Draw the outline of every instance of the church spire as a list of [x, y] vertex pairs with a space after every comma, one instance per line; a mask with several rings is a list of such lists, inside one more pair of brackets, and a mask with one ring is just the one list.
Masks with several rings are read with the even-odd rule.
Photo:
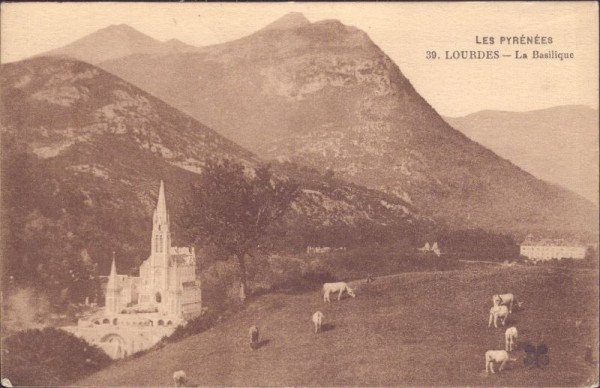
[[113, 255], [110, 274], [109, 277], [107, 286], [107, 290], [115, 290], [117, 287], [117, 277], [116, 266], [115, 257], [115, 253], [113, 250]]
[[168, 224], [168, 216], [164, 188], [164, 182], [161, 180], [156, 210], [156, 218], [155, 222], [162, 224]]
[[[164, 182], [161, 180], [156, 207], [153, 218], [153, 226], [151, 246], [151, 251], [153, 256], [152, 263], [152, 267], [168, 267], [168, 262], [171, 246], [171, 240], [168, 211], [167, 213], [166, 199], [164, 186]], [[166, 278], [164, 281], [166, 288]]]

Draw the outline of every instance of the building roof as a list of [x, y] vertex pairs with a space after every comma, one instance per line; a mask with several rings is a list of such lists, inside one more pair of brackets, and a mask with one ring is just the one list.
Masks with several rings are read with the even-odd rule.
[[586, 246], [580, 242], [572, 240], [562, 239], [538, 238], [532, 236], [528, 236], [520, 245], [541, 246], [557, 246], [580, 247]]

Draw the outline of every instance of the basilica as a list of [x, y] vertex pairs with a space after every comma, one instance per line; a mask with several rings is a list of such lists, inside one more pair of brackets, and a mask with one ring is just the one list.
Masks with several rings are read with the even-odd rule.
[[199, 283], [196, 279], [196, 272], [195, 253], [193, 248], [171, 246], [171, 239], [170, 226], [164, 191], [164, 184], [161, 180], [157, 205], [153, 217], [153, 228], [151, 242], [151, 254], [141, 265], [139, 271], [139, 277], [131, 277], [117, 274], [114, 259], [106, 290], [106, 314], [152, 312], [176, 322], [192, 317], [200, 313], [201, 307], [201, 293]]
[[105, 295], [105, 309], [100, 313], [78, 321], [78, 325], [62, 328], [102, 348], [113, 358], [121, 358], [152, 346], [163, 337], [172, 333], [176, 327], [201, 314], [202, 310], [201, 283], [196, 277], [196, 265], [194, 248], [171, 246], [171, 237], [169, 217], [167, 210], [164, 185], [161, 180], [156, 208], [153, 215], [153, 224], [151, 240], [150, 256], [141, 264], [138, 277], [118, 274], [115, 257], [113, 258]]

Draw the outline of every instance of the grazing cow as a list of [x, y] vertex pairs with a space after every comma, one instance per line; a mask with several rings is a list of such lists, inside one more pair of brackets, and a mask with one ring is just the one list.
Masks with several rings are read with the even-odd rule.
[[180, 370], [173, 373], [173, 379], [176, 387], [180, 387], [187, 383], [187, 377], [185, 372], [182, 370]]
[[502, 326], [504, 326], [509, 313], [509, 311], [507, 307], [503, 305], [497, 306], [498, 305], [494, 306], [490, 309], [490, 313], [488, 327], [491, 327], [492, 322], [494, 323], [494, 327], [498, 328], [497, 324], [498, 318], [502, 318]]
[[324, 297], [324, 302], [330, 302], [330, 294], [332, 293], [339, 292], [338, 297], [338, 301], [340, 300], [343, 292], [346, 291], [350, 296], [354, 298], [355, 294], [352, 289], [348, 286], [346, 282], [338, 282], [334, 283], [325, 283], [322, 289]]
[[321, 332], [324, 316], [320, 311], [318, 311], [313, 314], [312, 319], [313, 322], [315, 327], [315, 333], [317, 333]]
[[256, 349], [259, 341], [259, 328], [255, 325], [254, 325], [250, 327], [249, 332], [250, 343], [250, 347], [254, 350]]
[[[511, 293], [506, 293], [508, 294], [497, 294], [493, 295], [492, 299], [494, 306], [502, 305], [506, 305], [509, 309], [509, 313], [512, 313], [513, 304], [514, 304], [516, 300], [515, 296]], [[522, 302], [518, 302], [516, 306], [520, 309], [522, 306]]]
[[489, 373], [489, 371], [494, 374], [495, 372], [493, 366], [494, 363], [501, 363], [500, 367], [499, 367], [498, 371], [501, 372], [505, 365], [509, 361], [517, 361], [517, 359], [509, 357], [508, 351], [502, 350], [490, 350], [485, 353], [485, 359], [486, 373]]
[[516, 347], [518, 336], [518, 332], [516, 327], [509, 327], [505, 332], [505, 339], [506, 345], [505, 350], [508, 351], [512, 351], [517, 348]]

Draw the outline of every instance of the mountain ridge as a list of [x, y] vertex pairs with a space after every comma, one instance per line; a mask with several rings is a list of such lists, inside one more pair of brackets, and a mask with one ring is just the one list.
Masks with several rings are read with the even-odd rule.
[[[165, 57], [147, 56], [123, 58], [99, 64], [104, 68], [163, 98], [265, 158], [292, 161], [322, 170], [333, 170], [343, 178], [365, 186], [394, 193], [403, 198], [411, 198], [424, 214], [462, 228], [480, 227], [526, 234], [526, 229], [541, 229], [548, 233], [554, 228], [564, 230], [564, 218], [572, 220], [574, 229], [595, 229], [589, 215], [598, 211], [592, 207], [583, 211], [589, 204], [570, 196], [569, 192], [545, 184], [448, 125], [429, 103], [419, 94], [393, 61], [362, 31], [335, 21], [320, 21], [292, 29], [258, 32], [232, 42], [204, 48], [194, 53]], [[582, 218], [566, 215], [561, 220], [537, 204], [544, 201], [564, 213], [568, 207], [562, 201], [568, 201]], [[152, 69], [171, 69], [158, 81]], [[531, 217], [531, 226], [523, 222], [522, 213]]]
[[335, 21], [322, 21], [285, 29], [263, 30], [231, 42], [201, 48], [193, 52], [168, 55], [140, 54], [102, 62], [100, 67], [129, 81], [192, 116], [264, 158], [294, 162], [324, 171], [330, 169], [343, 179], [409, 199], [424, 214], [460, 228], [480, 227], [493, 230], [524, 234], [532, 229], [550, 233], [578, 232], [597, 229], [594, 215], [598, 210], [567, 191], [545, 184], [448, 125], [444, 120], [414, 88], [395, 63], [362, 31]]
[[598, 206], [598, 131], [598, 110], [585, 105], [567, 105], [522, 112], [488, 110], [476, 112], [463, 117], [446, 117], [445, 120], [474, 140], [493, 150], [503, 157], [509, 159], [522, 168], [545, 180], [570, 189]]
[[292, 29], [312, 23], [300, 12], [290, 12], [264, 27], [260, 31], [274, 30], [281, 29]]
[[453, 115], [443, 115], [444, 118], [453, 119], [464, 118], [481, 114], [488, 113], [510, 113], [519, 114], [536, 113], [559, 110], [568, 109], [577, 109], [598, 111], [591, 106], [584, 104], [568, 104], [566, 105], [558, 105], [542, 108], [522, 111], [518, 111], [503, 109], [484, 109], [480, 110], [464, 115], [455, 116]]
[[[191, 244], [193, 239], [179, 223], [191, 183], [197, 182], [206, 158], [229, 158], [251, 169], [264, 163], [253, 154], [148, 93], [101, 69], [81, 61], [59, 57], [37, 57], [29, 60], [2, 65], [0, 79], [1, 92], [2, 200], [3, 221], [3, 253], [12, 258], [6, 269], [18, 279], [20, 273], [35, 273], [53, 260], [54, 252], [77, 261], [84, 250], [101, 269], [100, 273], [107, 273], [111, 251], [116, 251], [124, 268], [137, 268], [143, 259], [150, 236], [151, 217], [159, 181], [165, 180], [175, 244]], [[316, 172], [296, 167], [295, 178], [300, 184], [300, 194], [286, 220], [288, 226], [280, 237], [302, 251], [307, 244], [330, 244], [326, 236], [336, 230], [346, 230], [348, 238], [364, 229], [386, 228], [413, 236], [417, 230], [430, 228], [435, 223], [417, 213], [413, 205], [399, 198], [320, 175]], [[277, 178], [284, 179], [291, 168], [277, 165]]]
[[35, 57], [46, 56], [65, 56], [80, 60], [92, 64], [96, 64], [100, 62], [130, 55], [141, 54], [165, 54], [177, 52], [186, 52], [195, 50], [198, 48], [176, 39], [172, 39], [162, 42], [151, 37], [126, 24], [118, 24], [105, 27], [93, 33], [87, 35], [65, 46], [51, 50], [35, 56]]

